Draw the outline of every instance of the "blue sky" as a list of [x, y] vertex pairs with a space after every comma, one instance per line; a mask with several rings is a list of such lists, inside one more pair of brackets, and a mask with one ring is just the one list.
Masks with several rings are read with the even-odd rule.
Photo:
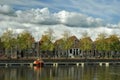
[[[116, 33], [114, 34], [119, 34], [120, 28], [120, 8], [119, 10], [120, 4], [120, 0], [0, 0], [0, 30], [0, 34], [2, 34], [4, 29], [11, 28], [17, 32], [19, 32], [24, 29], [27, 29], [32, 32], [33, 36], [35, 33], [35, 32], [39, 32], [40, 34], [44, 33], [45, 30], [50, 27], [51, 28], [56, 30], [56, 34], [59, 34], [55, 36], [59, 36], [63, 33], [60, 32], [64, 29], [67, 29], [71, 31], [71, 34], [75, 35], [80, 36], [81, 33], [85, 31], [89, 33], [94, 39], [96, 35], [101, 32], [106, 32], [109, 34]], [[59, 29], [60, 27], [59, 27], [60, 25], [63, 29]], [[96, 33], [97, 34], [93, 35], [95, 31]], [[59, 30], [57, 32], [56, 28], [57, 29]], [[41, 30], [42, 28], [42, 32]]]

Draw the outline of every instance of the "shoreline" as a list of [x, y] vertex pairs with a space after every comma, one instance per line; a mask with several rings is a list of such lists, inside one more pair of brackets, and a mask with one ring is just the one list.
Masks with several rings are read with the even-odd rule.
[[[60, 59], [55, 59], [43, 58], [42, 60], [44, 61], [44, 65], [50, 65], [54, 66], [63, 65], [74, 65], [78, 66], [91, 65], [97, 65], [102, 66], [103, 65], [107, 66], [112, 65], [120, 65], [120, 59], [62, 59], [58, 58]], [[13, 66], [28, 66], [33, 67], [34, 66], [33, 63], [35, 60], [36, 59], [0, 59], [0, 66], [6, 66], [4, 67]]]

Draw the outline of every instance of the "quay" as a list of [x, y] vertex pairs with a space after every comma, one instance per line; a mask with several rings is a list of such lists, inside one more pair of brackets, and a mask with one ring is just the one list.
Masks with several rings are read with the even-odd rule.
[[[120, 65], [120, 59], [64, 59], [66, 58], [62, 59], [54, 59], [56, 58], [53, 59], [45, 58], [41, 59], [45, 62], [44, 63], [45, 66], [50, 65], [54, 66], [65, 65], [74, 65], [78, 66], [91, 65], [97, 65], [101, 66], [106, 65], [104, 66], [115, 65]], [[6, 66], [4, 67], [15, 66], [28, 66], [33, 67], [33, 63], [35, 59], [0, 59], [0, 66]]]
[[107, 66], [112, 65], [120, 65], [120, 59], [44, 59], [42, 60], [46, 63], [43, 64], [47, 65], [51, 65], [55, 66], [62, 65], [74, 65], [78, 66], [91, 65], [97, 65], [102, 66], [103, 65]]
[[31, 66], [32, 68], [33, 64], [33, 63], [35, 59], [0, 59], [0, 66], [6, 66], [4, 67], [13, 66]]

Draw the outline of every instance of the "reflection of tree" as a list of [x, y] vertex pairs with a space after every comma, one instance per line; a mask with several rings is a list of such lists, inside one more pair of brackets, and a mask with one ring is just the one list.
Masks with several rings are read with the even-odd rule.
[[32, 69], [28, 68], [19, 68], [21, 67], [17, 68], [0, 68], [0, 80], [119, 80], [120, 78], [120, 67], [118, 66], [112, 66], [108, 67], [102, 66], [103, 67], [98, 66], [94, 66], [93, 64], [92, 66], [88, 65], [90, 66], [80, 67], [70, 66], [64, 67], [66, 66], [62, 67], [61, 66], [57, 67], [48, 67], [40, 68], [40, 69], [36, 71]]
[[52, 70], [52, 75], [54, 79], [58, 77], [58, 68], [54, 67]]
[[[119, 80], [120, 79], [120, 69], [119, 69], [120, 67], [118, 66], [111, 67], [112, 69], [111, 69], [111, 75], [110, 76], [111, 76], [111, 80]], [[114, 68], [115, 67], [115, 68]]]

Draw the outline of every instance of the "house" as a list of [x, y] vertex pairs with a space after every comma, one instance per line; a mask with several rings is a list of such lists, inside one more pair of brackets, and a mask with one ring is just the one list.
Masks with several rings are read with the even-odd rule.
[[68, 38], [68, 41], [72, 43], [71, 47], [70, 48], [69, 50], [68, 48], [68, 57], [72, 58], [77, 57], [79, 57], [80, 54], [79, 41], [76, 36], [72, 36]]
[[[66, 57], [71, 58], [78, 57], [79, 56], [81, 51], [80, 52], [79, 44], [79, 40], [75, 37], [77, 36], [71, 36], [66, 40], [68, 41], [64, 41], [64, 39], [62, 39], [56, 40], [54, 44], [55, 48], [55, 56], [58, 57]], [[67, 48], [64, 47], [68, 46], [67, 47]]]

